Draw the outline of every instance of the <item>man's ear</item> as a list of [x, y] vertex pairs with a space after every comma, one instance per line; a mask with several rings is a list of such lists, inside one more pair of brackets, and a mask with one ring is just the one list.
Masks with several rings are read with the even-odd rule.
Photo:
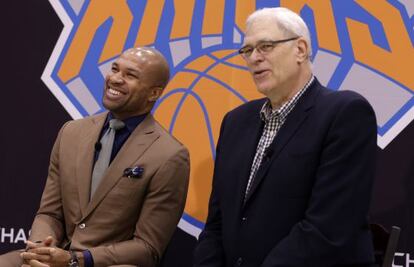
[[161, 95], [163, 91], [163, 88], [161, 87], [152, 87], [150, 90], [149, 98], [147, 99], [151, 102], [154, 102], [158, 100], [158, 99]]
[[309, 57], [310, 50], [308, 42], [302, 37], [297, 40], [297, 63], [301, 64], [302, 63], [306, 61]]

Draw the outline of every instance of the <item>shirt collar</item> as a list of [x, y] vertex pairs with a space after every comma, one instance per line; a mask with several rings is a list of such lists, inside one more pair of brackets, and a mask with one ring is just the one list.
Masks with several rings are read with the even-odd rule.
[[314, 75], [312, 75], [308, 82], [307, 82], [303, 88], [299, 91], [290, 99], [284, 103], [278, 108], [276, 109], [272, 109], [271, 103], [269, 98], [265, 103], [264, 103], [261, 109], [260, 114], [262, 121], [266, 122], [272, 119], [277, 119], [281, 121], [285, 120], [286, 117], [296, 104], [299, 99], [309, 87], [312, 83], [315, 80]]
[[[149, 113], [145, 113], [145, 114], [140, 115], [127, 118], [128, 119], [121, 120], [125, 123], [125, 127], [128, 131], [128, 132], [132, 133], [135, 129], [145, 118], [148, 114]], [[104, 125], [105, 130], [108, 126], [109, 128], [109, 121], [112, 119], [114, 119], [114, 115], [110, 112], [109, 112]]]

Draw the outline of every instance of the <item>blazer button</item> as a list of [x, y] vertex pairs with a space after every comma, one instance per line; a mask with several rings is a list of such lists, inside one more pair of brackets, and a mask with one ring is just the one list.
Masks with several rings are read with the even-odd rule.
[[247, 221], [247, 217], [242, 217], [242, 220], [243, 222]]
[[243, 262], [243, 260], [240, 256], [237, 260], [236, 264], [237, 266], [241, 266]]
[[86, 224], [85, 223], [81, 223], [79, 226], [80, 229], [84, 229], [86, 226]]

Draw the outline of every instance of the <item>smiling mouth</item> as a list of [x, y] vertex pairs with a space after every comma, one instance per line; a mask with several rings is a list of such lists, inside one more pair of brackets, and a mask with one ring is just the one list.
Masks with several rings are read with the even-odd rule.
[[115, 96], [120, 96], [118, 95], [124, 94], [122, 92], [111, 87], [108, 88], [108, 93]]

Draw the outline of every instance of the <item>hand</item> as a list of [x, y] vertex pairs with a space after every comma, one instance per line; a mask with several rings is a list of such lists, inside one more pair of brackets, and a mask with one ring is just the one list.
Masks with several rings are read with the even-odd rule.
[[24, 267], [34, 267], [32, 266], [41, 267], [49, 267], [49, 265], [43, 264], [40, 262], [35, 260], [31, 260], [29, 265], [25, 264], [21, 266]]
[[31, 267], [64, 267], [68, 266], [71, 256], [69, 252], [65, 250], [59, 248], [53, 247], [37, 247], [39, 248], [34, 248], [27, 252], [24, 252], [21, 254], [23, 259], [28, 262]]
[[42, 247], [50, 247], [54, 241], [53, 237], [51, 236], [47, 236], [44, 240], [40, 242], [37, 242], [27, 241], [26, 245], [27, 243], [26, 251], [29, 251], [30, 249]]
[[[31, 252], [32, 249], [43, 247], [50, 247], [54, 241], [53, 237], [52, 236], [48, 236], [42, 241], [37, 242], [27, 241], [26, 246], [26, 252], [24, 253]], [[19, 255], [23, 258], [24, 264], [23, 263], [22, 267], [29, 267], [29, 261], [24, 259], [23, 257], [23, 253]], [[30, 257], [35, 258], [34, 254]], [[29, 257], [30, 256], [26, 254], [25, 257]]]

